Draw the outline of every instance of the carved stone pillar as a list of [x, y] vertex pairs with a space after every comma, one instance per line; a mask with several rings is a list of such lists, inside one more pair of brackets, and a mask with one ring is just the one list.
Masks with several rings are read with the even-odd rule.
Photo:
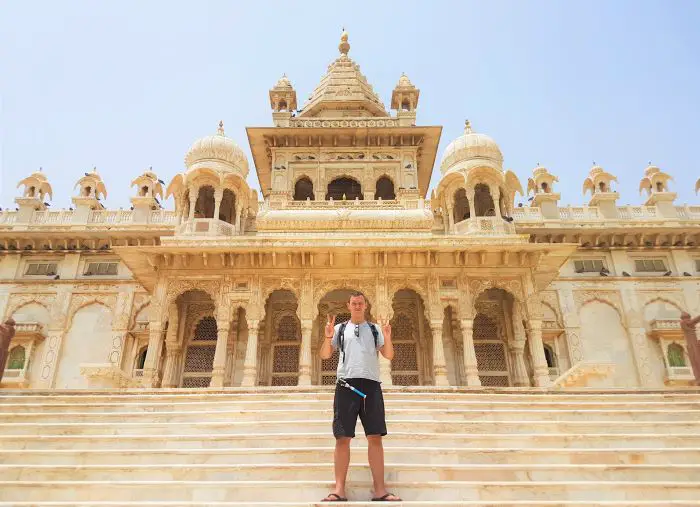
[[210, 383], [210, 387], [224, 387], [227, 353], [228, 337], [230, 331], [229, 326], [230, 324], [228, 320], [222, 320], [217, 323], [217, 339], [213, 363], [212, 376]]
[[513, 382], [515, 387], [526, 387], [530, 386], [529, 378], [524, 358], [524, 353], [525, 341], [514, 341], [509, 344], [509, 349], [511, 356], [511, 361], [514, 367], [513, 376]]
[[544, 352], [544, 348], [542, 338], [542, 321], [533, 319], [529, 321], [529, 349], [533, 364], [533, 380], [536, 387], [545, 387], [551, 385], [551, 381], [549, 377], [549, 372]]
[[301, 321], [302, 338], [301, 342], [299, 360], [299, 368], [298, 385], [311, 385], [311, 359], [312, 355], [311, 346], [311, 339], [313, 327], [313, 321], [310, 319], [305, 319]]
[[236, 358], [236, 345], [238, 338], [238, 331], [239, 321], [235, 319], [232, 323], [231, 330], [229, 334], [227, 349], [227, 354], [224, 386], [232, 386], [233, 382]]
[[447, 207], [447, 211], [448, 219], [446, 225], [446, 232], [448, 233], [454, 230], [454, 219], [453, 212], [454, 208], [449, 206]]
[[160, 319], [152, 320], [149, 325], [149, 341], [145, 361], [143, 375], [143, 383], [144, 387], [157, 387], [159, 381], [157, 367], [160, 361], [160, 357], [163, 341], [163, 336], [162, 323]]
[[215, 203], [214, 214], [213, 219], [218, 220], [219, 219], [220, 207], [223, 195], [223, 189], [221, 188], [217, 188], [214, 193]]
[[476, 217], [475, 204], [475, 193], [474, 188], [464, 190], [468, 199], [469, 208], [470, 212], [470, 218], [473, 218], [472, 219]]
[[462, 319], [460, 322], [463, 339], [464, 369], [465, 369], [466, 381], [468, 386], [481, 386], [481, 382], [478, 373], [478, 367], [473, 338], [473, 319]]
[[501, 217], [500, 198], [500, 190], [498, 186], [490, 186], [489, 188], [494, 204], [494, 212], [497, 217]]
[[248, 339], [243, 368], [243, 375], [241, 383], [242, 387], [251, 387], [256, 385], [257, 375], [257, 362], [258, 334], [259, 320], [252, 319], [248, 321]]
[[443, 322], [440, 320], [433, 320], [430, 325], [432, 333], [433, 347], [433, 359], [434, 381], [434, 385], [439, 386], [445, 386], [450, 385], [447, 376], [447, 372], [442, 333]]
[[161, 383], [161, 387], [168, 388], [175, 388], [179, 386], [179, 380], [178, 375], [180, 371], [182, 362], [182, 349], [179, 344], [166, 340], [166, 356], [163, 371], [163, 378]]
[[194, 218], [195, 209], [198, 198], [199, 188], [194, 186], [189, 186], [189, 204], [190, 202], [189, 211], [189, 215], [188, 220], [191, 222]]

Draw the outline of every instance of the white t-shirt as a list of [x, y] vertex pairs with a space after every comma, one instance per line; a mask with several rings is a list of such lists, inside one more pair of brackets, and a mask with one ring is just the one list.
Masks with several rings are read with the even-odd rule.
[[[380, 382], [378, 357], [377, 353], [384, 344], [384, 338], [380, 325], [373, 324], [378, 333], [376, 349], [374, 343], [374, 337], [369, 323], [365, 321], [359, 324], [348, 321], [344, 331], [344, 353], [340, 351], [337, 372], [337, 378], [362, 378]], [[339, 350], [339, 330], [342, 323], [335, 325], [334, 335], [331, 344], [334, 350]], [[359, 337], [355, 335], [355, 329], [359, 325]]]

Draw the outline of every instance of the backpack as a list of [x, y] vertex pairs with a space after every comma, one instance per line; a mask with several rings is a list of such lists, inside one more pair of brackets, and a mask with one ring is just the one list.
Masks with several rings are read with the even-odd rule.
[[[345, 361], [344, 342], [344, 332], [347, 325], [349, 321], [345, 321], [340, 325], [338, 338], [339, 342], [339, 350], [342, 355], [342, 359], [343, 365]], [[378, 337], [379, 333], [376, 328], [375, 324], [368, 322], [372, 332], [374, 338], [375, 350], [376, 350], [378, 342]]]

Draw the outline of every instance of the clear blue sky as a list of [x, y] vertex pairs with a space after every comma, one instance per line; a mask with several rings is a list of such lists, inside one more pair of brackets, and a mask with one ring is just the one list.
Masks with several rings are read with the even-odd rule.
[[[53, 209], [69, 207], [75, 181], [95, 164], [107, 183], [109, 208], [129, 207], [130, 181], [150, 165], [165, 182], [184, 169], [183, 157], [194, 139], [215, 132], [217, 122], [223, 118], [227, 133], [249, 154], [245, 126], [271, 126], [268, 90], [285, 71], [303, 103], [338, 52], [337, 45], [342, 25], [350, 32], [351, 55], [388, 107], [392, 90], [403, 71], [421, 91], [417, 123], [444, 127], [431, 187], [438, 181], [440, 156], [446, 145], [462, 132], [465, 117], [471, 120], [475, 130], [491, 135], [504, 151], [505, 167], [515, 170], [524, 187], [537, 161], [560, 177], [561, 205], [584, 203], [580, 188], [594, 160], [619, 178], [620, 205], [641, 203], [637, 187], [649, 160], [674, 176], [679, 204], [700, 202], [692, 189], [700, 173], [698, 150], [700, 135], [700, 1], [586, 1], [374, 2], [92, 1], [0, 1], [0, 72], [1, 206], [13, 208], [17, 182], [42, 165], [54, 188]], [[251, 158], [250, 185], [258, 189]]]

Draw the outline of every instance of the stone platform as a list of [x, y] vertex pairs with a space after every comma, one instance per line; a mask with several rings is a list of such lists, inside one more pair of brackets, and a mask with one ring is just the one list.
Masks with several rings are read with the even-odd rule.
[[[316, 505], [332, 486], [333, 439], [331, 433], [332, 390], [324, 387], [203, 390], [64, 391], [0, 390], [0, 505], [14, 505], [237, 506], [274, 505], [296, 507]], [[700, 389], [628, 391], [434, 388], [389, 388], [385, 390], [389, 436], [385, 439], [386, 471], [390, 489], [407, 500], [401, 504], [416, 506], [589, 506], [596, 505], [625, 506], [700, 505]], [[371, 476], [366, 461], [366, 441], [358, 424], [351, 462], [348, 492], [353, 505], [371, 505]]]

